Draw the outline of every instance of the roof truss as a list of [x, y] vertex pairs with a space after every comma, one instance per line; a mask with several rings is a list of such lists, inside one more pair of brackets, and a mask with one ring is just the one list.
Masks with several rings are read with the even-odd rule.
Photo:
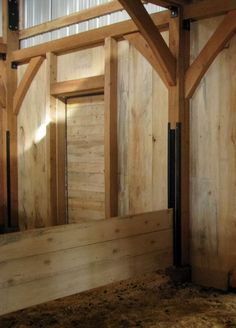
[[138, 28], [144, 39], [145, 39], [153, 53], [155, 58], [160, 64], [160, 66], [170, 86], [175, 85], [176, 81], [176, 60], [166, 43], [157, 27], [155, 25], [152, 19], [148, 13], [140, 0], [118, 0], [123, 5], [125, 9], [131, 17]]

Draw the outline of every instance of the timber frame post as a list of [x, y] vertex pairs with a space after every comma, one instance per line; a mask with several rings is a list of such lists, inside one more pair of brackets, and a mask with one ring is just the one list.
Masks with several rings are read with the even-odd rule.
[[[2, 4], [3, 26], [3, 40], [6, 45], [7, 43], [6, 64], [6, 77], [5, 81], [6, 89], [6, 110], [4, 115], [6, 116], [5, 125], [3, 128], [3, 150], [4, 154], [3, 167], [3, 172], [5, 176], [3, 180], [4, 187], [3, 196], [3, 201], [5, 224], [5, 228], [12, 228], [14, 229], [18, 227], [18, 183], [17, 148], [17, 117], [13, 111], [13, 100], [17, 85], [17, 71], [12, 66], [10, 55], [13, 51], [17, 50], [19, 46], [18, 31], [11, 31], [8, 25], [8, 1], [3, 1]], [[7, 162], [5, 156], [7, 150], [6, 147], [6, 134], [7, 130], [10, 139], [8, 152], [9, 156], [9, 161], [10, 167], [8, 167], [8, 175], [7, 172]]]
[[175, 131], [175, 168], [176, 172], [175, 181], [175, 189], [174, 193], [175, 201], [174, 221], [175, 229], [174, 241], [176, 250], [174, 257], [175, 264], [178, 266], [185, 265], [189, 265], [189, 217], [190, 213], [189, 208], [190, 204], [189, 195], [190, 174], [189, 169], [189, 101], [185, 99], [184, 95], [185, 77], [185, 73], [189, 65], [190, 49], [189, 43], [190, 37], [190, 32], [184, 23], [181, 9], [179, 7], [177, 17], [171, 19], [169, 26], [169, 47], [176, 59], [176, 86], [169, 86], [169, 121], [170, 129]]

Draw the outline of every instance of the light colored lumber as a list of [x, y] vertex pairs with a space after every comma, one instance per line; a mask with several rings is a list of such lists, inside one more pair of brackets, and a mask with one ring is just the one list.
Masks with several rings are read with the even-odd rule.
[[148, 43], [156, 58], [160, 63], [160, 67], [161, 67], [165, 75], [169, 85], [175, 85], [176, 81], [176, 62], [174, 57], [170, 51], [168, 47], [160, 33], [160, 32], [156, 27], [153, 21], [140, 0], [119, 0], [133, 20], [137, 26], [140, 32]]
[[64, 224], [68, 222], [67, 217], [67, 203], [66, 182], [67, 184], [66, 177], [66, 146], [67, 148], [66, 141], [66, 108], [65, 103], [57, 99], [56, 118], [56, 139], [57, 145], [56, 150], [57, 172], [57, 224]]
[[63, 27], [68, 26], [79, 23], [98, 17], [111, 13], [117, 12], [122, 10], [123, 8], [118, 1], [113, 1], [99, 5], [86, 9], [80, 11], [69, 15], [58, 18], [48, 22], [25, 29], [19, 31], [19, 38], [20, 40], [24, 39], [59, 29]]
[[[48, 103], [48, 95], [50, 91], [48, 87], [48, 79], [47, 62], [45, 59], [28, 91], [22, 104], [21, 109], [17, 117], [18, 127], [18, 173], [19, 185], [18, 189], [19, 199], [19, 222], [20, 230], [40, 228], [55, 224], [55, 217], [51, 218], [48, 213], [50, 196], [48, 186], [48, 170], [47, 165], [49, 160], [47, 150], [47, 146], [49, 134], [47, 136], [47, 131], [50, 121]], [[28, 65], [22, 65], [18, 67], [17, 72], [19, 81], [22, 80]]]
[[57, 149], [58, 145], [56, 132], [57, 128], [56, 114], [57, 108], [57, 99], [51, 96], [50, 89], [51, 83], [57, 82], [57, 68], [58, 64], [56, 55], [49, 52], [46, 56], [46, 93], [46, 117], [48, 121], [46, 127], [46, 165], [48, 201], [47, 216], [47, 221], [53, 226], [60, 223], [60, 224], [65, 223], [65, 219], [62, 223], [58, 218], [58, 207], [60, 206], [57, 202], [57, 193], [62, 191], [59, 191], [57, 186], [58, 176], [58, 167], [62, 164], [63, 158], [61, 158], [59, 162], [57, 159]]
[[154, 271], [160, 268], [164, 269], [172, 264], [172, 210], [167, 210], [147, 213], [121, 218], [115, 218], [92, 223], [69, 225], [0, 236], [0, 294], [2, 302], [0, 304], [0, 315], [59, 298], [125, 279], [136, 275]]
[[[9, 260], [41, 254], [42, 252], [54, 252], [68, 248], [72, 248], [90, 244], [98, 243], [104, 240], [111, 240], [119, 238], [124, 238], [130, 236], [138, 235], [140, 232], [145, 233], [162, 230], [171, 229], [172, 225], [172, 210], [163, 210], [161, 211], [150, 212], [133, 215], [128, 215], [119, 219], [113, 218], [109, 220], [103, 220], [96, 222], [89, 222], [82, 224], [74, 224], [30, 230], [18, 233], [15, 233], [0, 235], [0, 249], [1, 247], [0, 263]], [[66, 237], [70, 235], [70, 239]]]
[[205, 73], [206, 73], [210, 66], [217, 56], [227, 43], [232, 37], [236, 31], [236, 10], [228, 13], [223, 20], [200, 53], [191, 65], [187, 71], [186, 75], [185, 88], [185, 98], [191, 98]]
[[[136, 32], [138, 29], [131, 19], [124, 22], [114, 24], [104, 27], [85, 32], [79, 33], [79, 34], [63, 38], [58, 40], [52, 41], [32, 47], [11, 52], [11, 61], [20, 63], [27, 62], [33, 57], [42, 56], [49, 52], [60, 54], [64, 53], [78, 49], [88, 48], [96, 45], [103, 44], [106, 37], [113, 37], [119, 39], [124, 35], [129, 33]], [[156, 25], [159, 29], [165, 29], [168, 27], [169, 17], [169, 11], [165, 12], [162, 12], [151, 15]]]
[[183, 15], [184, 19], [190, 19], [197, 20], [225, 14], [231, 11], [236, 9], [236, 4], [235, 0], [213, 0], [215, 1], [209, 0], [203, 0], [201, 1], [197, 1], [193, 3], [185, 5], [183, 8]]
[[31, 84], [41, 65], [44, 60], [44, 56], [39, 56], [41, 57], [36, 57], [31, 59], [26, 71], [21, 81], [20, 82], [14, 95], [13, 106], [13, 111], [15, 115], [18, 115], [21, 106], [27, 92]]
[[87, 95], [97, 93], [102, 93], [104, 89], [104, 77], [105, 76], [101, 75], [99, 76], [91, 77], [74, 80], [69, 81], [57, 82], [51, 84], [51, 95], [52, 95], [59, 98], [62, 97], [67, 97], [77, 95], [75, 96], [82, 95]]
[[153, 53], [148, 44], [142, 35], [138, 32], [137, 33], [133, 33], [125, 35], [124, 38], [130, 42], [130, 44], [134, 46], [148, 61], [153, 67], [161, 78], [164, 83], [169, 88], [169, 84], [165, 74], [164, 73], [160, 65], [160, 63], [156, 58]]
[[105, 88], [104, 92], [105, 100], [105, 121], [104, 125], [105, 167], [105, 212], [106, 218], [114, 217], [118, 215], [118, 154], [117, 131], [117, 65], [118, 67], [117, 58], [118, 55], [117, 50], [117, 41], [111, 38], [105, 39]]
[[[236, 102], [235, 92], [236, 88], [236, 81], [234, 73], [236, 69], [236, 40], [235, 35], [219, 54], [207, 72], [192, 98], [190, 111], [191, 125], [193, 127], [190, 131], [191, 171], [190, 195], [191, 199], [191, 260], [193, 271], [193, 278], [195, 282], [204, 283], [210, 286], [219, 288], [219, 283], [227, 288], [234, 273], [236, 261], [235, 254], [236, 245], [235, 228], [236, 162], [235, 150]], [[198, 50], [204, 46], [225, 17], [216, 17], [209, 19], [195, 22], [192, 27], [191, 50], [191, 58], [196, 58], [199, 52]]]
[[95, 96], [77, 98], [77, 104], [73, 98], [67, 106], [67, 134], [66, 138], [67, 142], [67, 175], [68, 213], [68, 223], [79, 223], [85, 220], [94, 220], [103, 219], [105, 215], [104, 205], [105, 201], [104, 168], [104, 95], [99, 95], [99, 97]]

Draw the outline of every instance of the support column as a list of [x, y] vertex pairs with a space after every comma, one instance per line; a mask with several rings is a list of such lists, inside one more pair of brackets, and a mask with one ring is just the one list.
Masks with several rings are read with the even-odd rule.
[[4, 158], [3, 165], [3, 170], [5, 177], [4, 182], [3, 200], [5, 216], [5, 225], [6, 227], [10, 226], [16, 228], [18, 225], [18, 179], [17, 156], [17, 118], [13, 111], [13, 99], [17, 86], [17, 70], [11, 67], [10, 54], [13, 51], [18, 49], [19, 45], [17, 26], [14, 31], [9, 29], [8, 22], [8, 1], [4, 0], [2, 5], [3, 23], [3, 40], [7, 45], [6, 68], [6, 82], [5, 80], [6, 88], [6, 125], [3, 129], [3, 151], [6, 155], [6, 131], [9, 130], [10, 141], [9, 143], [10, 147], [9, 151], [10, 167], [8, 179], [8, 184], [6, 177], [7, 173], [6, 158]]
[[57, 175], [58, 171], [57, 150], [56, 125], [56, 121], [57, 99], [51, 95], [51, 84], [57, 81], [57, 55], [50, 53], [46, 54], [47, 76], [47, 93], [46, 119], [47, 133], [46, 131], [47, 143], [46, 145], [47, 149], [47, 160], [46, 164], [47, 174], [47, 180], [48, 188], [47, 186], [48, 198], [48, 225], [53, 226], [57, 225], [58, 221], [57, 216], [58, 213], [57, 208]]
[[189, 162], [189, 102], [184, 99], [184, 91], [185, 73], [189, 64], [189, 56], [190, 52], [189, 45], [189, 39], [190, 33], [188, 29], [188, 24], [183, 24], [181, 9], [178, 9], [177, 17], [171, 19], [169, 29], [169, 45], [171, 51], [177, 60], [177, 82], [175, 86], [169, 88], [169, 120], [170, 128], [175, 130], [175, 160], [176, 172], [175, 197], [176, 210], [175, 213], [175, 222], [177, 235], [175, 237], [175, 265], [189, 265], [189, 214]]

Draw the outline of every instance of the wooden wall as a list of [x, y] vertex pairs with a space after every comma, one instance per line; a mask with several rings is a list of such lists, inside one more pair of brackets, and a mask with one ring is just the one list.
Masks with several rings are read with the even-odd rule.
[[119, 42], [118, 53], [118, 118], [119, 168], [119, 214], [124, 215], [130, 213], [135, 213], [167, 208], [167, 136], [168, 114], [168, 96], [167, 89], [149, 63], [126, 41]]
[[[202, 283], [212, 286], [226, 288], [230, 277], [229, 272], [233, 274], [236, 268], [236, 146], [236, 36], [220, 54], [203, 79], [191, 102], [191, 215], [192, 255], [193, 277], [196, 282]], [[215, 29], [221, 21], [222, 17], [205, 20], [192, 24], [191, 41], [191, 55], [192, 59], [197, 55]]]
[[[125, 40], [118, 43], [118, 113], [119, 169], [119, 215], [125, 215], [167, 208], [167, 134], [168, 112], [168, 97], [167, 90], [149, 63]], [[35, 134], [43, 130], [43, 126], [48, 119], [47, 114], [47, 93], [49, 89], [47, 85], [47, 65], [45, 61], [35, 79], [26, 97], [21, 109], [18, 120], [19, 148], [19, 204], [21, 229], [53, 225], [52, 219], [47, 216], [47, 210], [50, 201], [47, 192], [47, 176], [46, 172], [48, 169], [47, 159], [46, 140], [50, 137], [46, 135], [39, 141], [35, 143]], [[104, 46], [64, 55], [58, 57], [57, 72], [58, 81], [68, 80], [104, 74]], [[18, 75], [20, 79], [25, 68], [20, 66]]]
[[68, 203], [68, 223], [76, 223], [89, 220], [105, 219], [105, 187], [104, 164], [104, 95], [99, 95], [68, 100], [67, 107], [67, 149]]
[[[19, 182], [18, 186], [19, 194], [19, 222], [21, 230], [43, 227], [52, 225], [53, 223], [48, 215], [49, 206], [48, 202], [47, 177], [47, 142], [46, 127], [49, 121], [47, 104], [47, 69], [45, 61], [42, 65], [25, 98], [18, 116], [18, 172]], [[18, 67], [18, 74], [20, 80], [26, 68], [26, 65]]]
[[17, 233], [1, 235], [0, 240], [0, 315], [73, 294], [146, 273], [169, 267], [172, 263], [173, 250], [172, 239], [173, 232], [172, 223], [172, 210], [166, 210], [144, 214], [81, 224], [73, 224]]

